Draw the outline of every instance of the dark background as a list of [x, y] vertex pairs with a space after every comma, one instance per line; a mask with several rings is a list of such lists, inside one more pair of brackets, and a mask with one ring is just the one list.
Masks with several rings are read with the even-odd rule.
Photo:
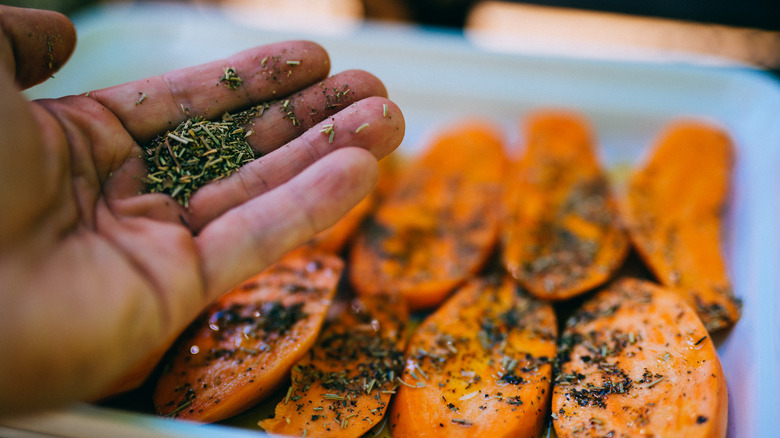
[[[679, 19], [707, 23], [756, 28], [767, 30], [780, 30], [780, 0], [528, 0], [514, 2], [518, 3], [575, 8], [590, 10], [623, 13], [654, 17]], [[426, 24], [454, 27], [462, 27], [467, 11], [477, 1], [471, 0], [389, 0], [390, 4], [394, 1], [403, 3], [411, 14], [413, 20]], [[367, 4], [383, 2], [387, 4], [387, 0], [366, 1]]]
[[[510, 2], [632, 14], [643, 16], [679, 19], [698, 22], [756, 28], [766, 30], [780, 30], [780, 0], [522, 0], [503, 0]], [[363, 0], [369, 18], [389, 19], [418, 22], [422, 24], [456, 28], [463, 26], [467, 12], [478, 0]], [[72, 13], [83, 7], [98, 3], [102, 0], [0, 0], [0, 4], [58, 10], [65, 13]], [[197, 1], [218, 3], [220, 0], [199, 0]]]

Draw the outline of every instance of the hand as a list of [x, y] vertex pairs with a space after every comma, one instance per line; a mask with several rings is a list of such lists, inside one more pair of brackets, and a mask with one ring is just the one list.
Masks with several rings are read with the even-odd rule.
[[[298, 41], [258, 47], [215, 62], [76, 96], [30, 102], [18, 91], [48, 78], [70, 56], [76, 40], [72, 24], [60, 14], [0, 6], [0, 102], [0, 382], [0, 411], [6, 414], [95, 397], [155, 350], [163, 350], [206, 305], [230, 287], [256, 273], [339, 218], [373, 188], [377, 175], [376, 161], [398, 146], [404, 133], [404, 118], [378, 79], [363, 71], [349, 71], [330, 77], [328, 53], [314, 43]], [[146, 172], [141, 145], [195, 114], [209, 119], [265, 101], [272, 105], [255, 122], [249, 143], [263, 155], [223, 181], [211, 183], [195, 192], [186, 209], [166, 194], [142, 194]], [[244, 82], [235, 91], [218, 82], [226, 67], [234, 67]], [[300, 126], [295, 126], [280, 107], [287, 98]], [[333, 138], [321, 132], [324, 123], [336, 126]]]

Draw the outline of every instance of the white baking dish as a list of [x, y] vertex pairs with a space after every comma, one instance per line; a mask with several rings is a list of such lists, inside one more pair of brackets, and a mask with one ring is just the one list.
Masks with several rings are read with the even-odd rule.
[[[666, 62], [656, 53], [646, 61], [623, 62], [552, 56], [527, 56], [487, 51], [460, 34], [396, 26], [360, 25], [345, 21], [341, 30], [318, 33], [270, 31], [237, 23], [231, 15], [218, 10], [167, 5], [123, 5], [100, 7], [75, 18], [79, 34], [79, 46], [69, 65], [51, 81], [27, 92], [30, 97], [51, 97], [90, 90], [214, 59], [251, 46], [285, 39], [314, 38], [330, 51], [334, 71], [357, 67], [373, 72], [384, 81], [392, 97], [404, 111], [407, 122], [407, 135], [401, 150], [412, 155], [430, 132], [463, 117], [478, 116], [504, 125], [509, 139], [516, 137], [517, 123], [525, 112], [539, 107], [560, 106], [581, 111], [590, 118], [597, 132], [605, 164], [613, 168], [636, 162], [666, 123], [680, 117], [699, 117], [713, 120], [728, 129], [738, 146], [738, 158], [726, 231], [726, 252], [736, 294], [744, 300], [744, 315], [735, 328], [719, 338], [719, 350], [729, 386], [729, 437], [774, 437], [780, 428], [777, 410], [780, 405], [780, 303], [780, 83], [775, 77], [744, 67], [707, 66], [675, 54], [673, 62]], [[213, 436], [214, 428], [242, 436], [250, 431], [215, 426], [203, 427], [131, 412], [79, 405], [73, 409], [33, 418], [6, 421], [2, 425], [9, 430], [84, 436], [121, 435], [120, 431], [156, 436]]]

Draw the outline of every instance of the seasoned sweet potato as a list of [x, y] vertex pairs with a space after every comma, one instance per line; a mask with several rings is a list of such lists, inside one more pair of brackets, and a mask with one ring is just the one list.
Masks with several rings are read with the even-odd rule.
[[593, 140], [586, 121], [576, 114], [560, 112], [538, 112], [527, 118], [525, 153], [510, 176], [505, 200], [506, 218], [502, 236], [504, 264], [509, 272], [530, 292], [540, 298], [558, 300], [570, 298], [604, 283], [620, 267], [628, 252], [628, 239], [618, 220], [618, 207], [598, 160]]
[[669, 437], [722, 437], [726, 435], [727, 413], [727, 390], [724, 375], [713, 343], [701, 321], [693, 310], [680, 296], [661, 286], [642, 280], [623, 278], [590, 299], [569, 319], [560, 341], [552, 403], [553, 424], [558, 437], [650, 436]]
[[333, 298], [343, 267], [343, 262], [336, 256], [323, 253], [294, 251], [280, 261], [240, 285], [222, 297], [189, 327], [178, 341], [165, 365], [165, 370], [158, 380], [153, 398], [157, 414], [206, 422], [217, 421], [234, 415], [258, 402], [285, 382], [293, 365], [302, 357], [315, 342]]
[[405, 328], [407, 320], [406, 306], [398, 295], [375, 295], [355, 299], [334, 318], [327, 323], [316, 345], [293, 368], [291, 386], [285, 398], [276, 406], [274, 418], [262, 421], [258, 424], [268, 432], [286, 435], [328, 437], [360, 437], [383, 419], [396, 383], [395, 379], [403, 369], [403, 352], [406, 340]]
[[355, 240], [350, 257], [350, 279], [358, 294], [397, 293], [403, 295], [411, 309], [430, 308], [440, 303], [454, 287], [479, 270], [487, 259], [497, 240], [500, 215], [500, 197], [506, 162], [502, 138], [494, 127], [477, 123], [467, 123], [441, 133], [429, 146], [400, 176], [396, 186], [387, 196]]
[[406, 366], [390, 412], [389, 422], [394, 436], [407, 437], [415, 436], [438, 437], [538, 437], [548, 411], [552, 374], [552, 361], [556, 352], [556, 319], [551, 305], [522, 292], [514, 280], [506, 276], [470, 280], [416, 329], [407, 347]]
[[646, 163], [631, 176], [622, 204], [625, 219], [630, 237], [639, 254], [660, 282], [679, 291], [695, 309], [710, 332], [733, 325], [740, 318], [740, 304], [734, 297], [724, 258], [722, 237], [723, 215], [728, 200], [732, 168], [735, 154], [732, 142], [724, 132], [716, 127], [697, 122], [681, 122], [672, 126], [658, 139]]

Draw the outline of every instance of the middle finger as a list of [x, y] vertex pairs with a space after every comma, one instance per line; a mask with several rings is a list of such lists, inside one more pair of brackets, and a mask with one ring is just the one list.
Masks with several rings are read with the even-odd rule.
[[387, 97], [387, 92], [382, 82], [371, 74], [360, 70], [349, 70], [332, 76], [289, 97], [271, 103], [263, 110], [262, 115], [254, 119], [244, 130], [253, 132], [246, 140], [258, 155], [265, 155], [291, 141], [330, 116], [365, 98], [374, 96]]

